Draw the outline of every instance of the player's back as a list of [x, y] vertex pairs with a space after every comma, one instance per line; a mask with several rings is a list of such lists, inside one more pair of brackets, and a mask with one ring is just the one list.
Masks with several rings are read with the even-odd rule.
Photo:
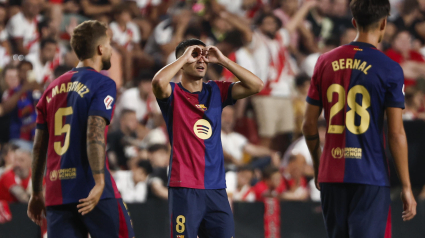
[[319, 182], [356, 183], [383, 186], [389, 186], [388, 164], [385, 156], [383, 130], [385, 107], [397, 107], [404, 108], [404, 100], [403, 85], [404, 79], [401, 67], [378, 50], [372, 45], [360, 42], [353, 42], [350, 44], [339, 47], [321, 56], [318, 61], [316, 66], [307, 100], [310, 104], [322, 106], [327, 124], [326, 140], [321, 159], [319, 171]]
[[[53, 81], [45, 91], [37, 107], [39, 114], [37, 121], [38, 129], [47, 129], [49, 133], [49, 140], [46, 179], [46, 206], [71, 203], [76, 203], [79, 199], [87, 197], [94, 185], [94, 181], [88, 161], [86, 147], [87, 125], [89, 116], [100, 116], [106, 119], [108, 124], [111, 119], [116, 93], [116, 86], [114, 81], [90, 68], [86, 67], [71, 70]], [[105, 170], [105, 187], [101, 199], [119, 197], [115, 184], [107, 168]]]

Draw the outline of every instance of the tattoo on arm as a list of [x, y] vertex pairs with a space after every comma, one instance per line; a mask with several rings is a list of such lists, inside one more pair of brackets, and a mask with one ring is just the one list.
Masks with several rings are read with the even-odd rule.
[[105, 139], [104, 135], [106, 126], [106, 122], [105, 119], [99, 116], [89, 116], [88, 120], [87, 135], [87, 153], [89, 162], [93, 175], [98, 174], [104, 174], [105, 160]]
[[32, 174], [32, 187], [34, 193], [42, 192], [43, 188], [43, 177], [46, 164], [47, 157], [47, 153], [49, 137], [48, 130], [43, 130], [37, 129], [35, 136], [33, 149]]

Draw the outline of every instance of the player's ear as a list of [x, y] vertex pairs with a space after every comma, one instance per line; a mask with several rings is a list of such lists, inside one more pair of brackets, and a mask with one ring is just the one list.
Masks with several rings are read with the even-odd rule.
[[387, 18], [384, 18], [380, 24], [380, 29], [381, 31], [385, 30], [387, 23]]
[[357, 29], [357, 24], [355, 19], [353, 17], [352, 19], [352, 25], [355, 26], [353, 27]]
[[99, 55], [103, 55], [104, 51], [105, 50], [103, 45], [99, 44], [97, 47], [97, 52]]

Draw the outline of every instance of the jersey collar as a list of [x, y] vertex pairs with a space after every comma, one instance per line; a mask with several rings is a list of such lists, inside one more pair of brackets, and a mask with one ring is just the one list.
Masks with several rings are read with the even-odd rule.
[[[181, 82], [177, 83], [177, 85], [184, 91], [191, 94], [201, 94], [202, 92], [203, 91], [191, 92], [189, 91], [182, 86]], [[203, 84], [202, 91], [204, 89], [204, 85]]]
[[369, 47], [372, 48], [377, 48], [373, 45], [368, 43], [362, 42], [357, 42], [359, 41], [355, 42], [354, 41], [352, 42], [348, 45], [352, 45], [365, 48]]
[[91, 67], [79, 67], [77, 68], [73, 68], [72, 71], [76, 71], [89, 70], [96, 71]]

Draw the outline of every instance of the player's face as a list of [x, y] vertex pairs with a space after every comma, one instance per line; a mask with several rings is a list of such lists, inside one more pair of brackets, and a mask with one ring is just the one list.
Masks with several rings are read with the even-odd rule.
[[[190, 64], [185, 64], [182, 69], [183, 69], [184, 74], [194, 78], [201, 79], [206, 76], [205, 75], [207, 70], [208, 65], [201, 57], [199, 60]], [[199, 52], [195, 52], [195, 50], [192, 54], [193, 57], [198, 57]], [[203, 51], [206, 50], [206, 47], [200, 46], [203, 50]]]
[[111, 59], [112, 53], [111, 40], [112, 34], [110, 30], [108, 29], [106, 33], [107, 37], [104, 40], [102, 45], [103, 49], [102, 56], [102, 63], [103, 67], [102, 70], [109, 70], [111, 66]]

